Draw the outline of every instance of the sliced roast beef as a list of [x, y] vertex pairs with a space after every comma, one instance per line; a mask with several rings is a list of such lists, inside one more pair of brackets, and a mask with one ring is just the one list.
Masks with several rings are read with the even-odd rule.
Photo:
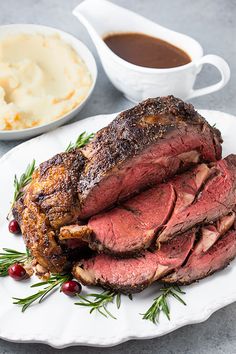
[[[110, 211], [98, 214], [90, 219], [87, 227], [84, 225], [70, 225], [62, 227], [60, 231], [59, 239], [69, 238], [73, 239], [75, 238], [87, 241], [92, 249], [121, 256], [127, 256], [138, 253], [149, 247], [152, 243], [158, 230], [162, 228], [171, 216], [176, 200], [176, 191], [171, 183], [165, 183], [141, 193], [137, 196], [130, 199]], [[195, 195], [206, 179], [209, 175], [210, 171], [206, 164], [201, 164], [186, 173], [179, 178], [183, 180], [186, 187], [186, 191], [184, 198], [188, 201], [193, 200]], [[188, 196], [192, 195], [192, 199]]]
[[233, 229], [229, 231], [221, 238], [211, 247], [206, 252], [202, 252], [199, 254], [189, 258], [188, 262], [185, 266], [181, 267], [175, 272], [163, 278], [162, 281], [165, 283], [177, 284], [182, 285], [187, 285], [206, 277], [226, 267], [236, 256], [236, 230]]
[[163, 244], [160, 249], [153, 252], [146, 251], [142, 256], [137, 258], [117, 259], [105, 254], [99, 254], [87, 260], [82, 261], [76, 264], [73, 269], [73, 275], [85, 285], [100, 285], [105, 288], [113, 289], [125, 293], [133, 293], [142, 291], [146, 287], [155, 281], [161, 278], [172, 270], [182, 265], [193, 246], [195, 238], [195, 230], [192, 230], [182, 235], [181, 236]]
[[[182, 197], [186, 190], [185, 182], [181, 186], [182, 180], [178, 183], [177, 192], [177, 201], [176, 206], [170, 219], [157, 239], [158, 242], [163, 242], [171, 238], [177, 233], [183, 232], [195, 225], [201, 223], [207, 223], [215, 220], [221, 216], [225, 215], [231, 211], [236, 203], [236, 155], [230, 155], [223, 160], [219, 161], [212, 166], [210, 178], [205, 183], [202, 189], [188, 205], [186, 205], [186, 201], [182, 202], [183, 198]], [[178, 204], [178, 198], [180, 194], [180, 201]]]
[[151, 246], [155, 240], [163, 242], [173, 237], [175, 234], [183, 232], [200, 223], [207, 223], [215, 220], [231, 211], [236, 203], [236, 156], [231, 155], [224, 160], [218, 162], [209, 167], [205, 164], [201, 164], [163, 184], [145, 191], [107, 212], [100, 213], [89, 220], [87, 228], [83, 227], [67, 226], [63, 228], [63, 232], [69, 232], [72, 238], [76, 237], [88, 242], [91, 248], [100, 252], [110, 253], [122, 257], [138, 253]]
[[146, 100], [135, 107], [119, 114], [113, 122], [96, 134], [95, 139], [81, 150], [83, 154], [87, 159], [86, 167], [81, 175], [78, 186], [79, 196], [82, 209], [79, 215], [80, 218], [87, 218], [113, 205], [119, 201], [151, 185], [159, 183], [181, 170], [186, 169], [191, 165], [204, 161], [208, 162], [217, 160], [221, 158], [221, 138], [219, 132], [213, 128], [194, 110], [192, 106], [172, 96]]
[[[87, 226], [91, 230], [91, 234], [84, 233], [81, 238], [88, 241], [91, 248], [103, 252], [115, 254], [121, 256], [131, 255], [149, 247], [153, 241], [157, 232], [163, 227], [170, 217], [174, 208], [176, 199], [176, 193], [172, 183], [166, 183], [150, 189], [129, 200], [115, 208], [107, 212], [98, 214], [90, 219]], [[206, 164], [202, 164], [181, 176], [186, 186], [186, 190], [194, 196], [205, 180], [208, 177], [209, 169]]]

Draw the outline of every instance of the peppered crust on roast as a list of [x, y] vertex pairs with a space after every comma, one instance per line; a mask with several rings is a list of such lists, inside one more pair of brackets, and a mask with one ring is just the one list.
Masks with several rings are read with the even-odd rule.
[[27, 247], [39, 264], [53, 272], [60, 272], [67, 266], [67, 260], [64, 251], [57, 240], [57, 235], [59, 227], [77, 220], [78, 208], [77, 186], [80, 173], [84, 165], [84, 156], [78, 151], [74, 150], [68, 153], [58, 154], [42, 164], [37, 168], [32, 177], [32, 181], [26, 188], [23, 196], [15, 204], [13, 210], [13, 214], [20, 224], [22, 233]]

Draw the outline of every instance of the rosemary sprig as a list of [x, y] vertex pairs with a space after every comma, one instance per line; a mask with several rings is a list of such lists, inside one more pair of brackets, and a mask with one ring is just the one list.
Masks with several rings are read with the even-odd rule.
[[76, 148], [80, 148], [86, 145], [94, 136], [94, 134], [88, 134], [85, 132], [84, 132], [80, 134], [75, 142], [75, 143], [70, 142], [65, 151], [68, 152]]
[[8, 268], [12, 265], [16, 263], [24, 263], [30, 259], [30, 255], [28, 250], [25, 252], [19, 252], [15, 250], [6, 248], [2, 248], [4, 252], [0, 252], [0, 276], [7, 276], [8, 274]]
[[162, 294], [155, 298], [153, 303], [149, 309], [147, 310], [145, 314], [141, 314], [143, 319], [152, 321], [155, 325], [159, 321], [159, 317], [161, 312], [163, 312], [168, 319], [169, 321], [170, 319], [170, 311], [169, 306], [167, 300], [167, 298], [172, 296], [184, 305], [186, 305], [185, 301], [179, 296], [186, 294], [177, 286], [172, 286], [168, 287], [161, 288]]
[[24, 173], [18, 178], [15, 174], [14, 181], [14, 189], [15, 187], [13, 202], [14, 203], [22, 196], [23, 192], [23, 190], [27, 184], [31, 181], [33, 172], [34, 172], [35, 168], [35, 159], [33, 159], [33, 161], [27, 167]]
[[94, 293], [83, 296], [82, 295], [78, 295], [78, 297], [83, 301], [75, 303], [75, 305], [83, 306], [85, 307], [89, 307], [90, 309], [90, 314], [94, 312], [95, 310], [105, 317], [110, 317], [114, 319], [116, 319], [107, 308], [108, 303], [113, 303], [113, 302], [116, 298], [116, 305], [119, 310], [121, 303], [121, 295], [117, 293], [110, 291], [103, 291], [102, 293], [98, 294]]
[[56, 275], [51, 275], [49, 279], [46, 281], [40, 282], [32, 285], [31, 288], [45, 286], [43, 289], [27, 297], [23, 298], [19, 298], [13, 297], [14, 302], [12, 303], [22, 306], [22, 312], [23, 312], [36, 301], [38, 300], [38, 303], [40, 303], [47, 297], [52, 294], [54, 290], [67, 281], [71, 278], [70, 274], [59, 275], [61, 274], [54, 274]]

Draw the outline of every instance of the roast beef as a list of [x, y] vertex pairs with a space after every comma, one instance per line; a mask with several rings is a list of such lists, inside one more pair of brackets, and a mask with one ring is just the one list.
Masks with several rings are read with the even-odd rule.
[[192, 229], [171, 239], [159, 246], [161, 247], [153, 252], [145, 251], [142, 256], [123, 259], [119, 259], [105, 254], [99, 254], [89, 259], [78, 262], [73, 269], [73, 275], [85, 285], [99, 285], [103, 287], [125, 293], [133, 293], [141, 291], [146, 287], [158, 280], [165, 283], [181, 284], [189, 284], [197, 280], [205, 277], [227, 266], [236, 255], [235, 213], [232, 212], [212, 223]]
[[141, 291], [155, 281], [161, 278], [172, 270], [180, 266], [184, 261], [192, 248], [195, 238], [195, 230], [191, 230], [177, 238], [163, 244], [160, 249], [153, 252], [146, 251], [142, 256], [137, 258], [119, 259], [114, 258], [108, 255], [102, 254], [97, 255], [87, 260], [81, 261], [74, 266], [73, 271], [74, 276], [85, 285], [101, 285], [102, 287], [115, 290], [119, 292], [128, 293], [133, 293]]
[[[233, 224], [235, 219], [235, 214], [233, 213], [221, 220], [221, 226], [210, 225], [202, 230], [201, 240], [196, 245], [186, 264], [171, 274], [163, 278], [162, 281], [166, 283], [172, 283], [182, 285], [186, 285], [206, 277], [226, 267], [230, 262], [230, 261], [236, 257], [236, 231]], [[234, 227], [229, 231], [227, 231], [232, 225]], [[223, 234], [224, 234], [220, 239], [219, 237]]]
[[88, 223], [88, 227], [84, 226], [80, 229], [76, 229], [76, 235], [73, 236], [73, 229], [70, 231], [71, 226], [66, 226], [63, 231], [71, 232], [71, 237], [77, 237], [88, 242], [91, 248], [99, 251], [113, 254], [123, 257], [129, 255], [136, 254], [151, 246], [156, 237], [158, 242], [164, 242], [178, 233], [183, 232], [198, 224], [213, 221], [230, 212], [236, 204], [236, 156], [231, 155], [225, 159], [218, 162], [209, 167], [205, 164], [201, 164], [189, 171], [172, 179], [168, 182], [148, 190], [107, 212], [101, 213], [91, 218]]
[[221, 158], [221, 139], [218, 131], [210, 127], [202, 117], [194, 110], [192, 106], [172, 96], [146, 100], [135, 107], [119, 114], [113, 122], [97, 134], [92, 142], [85, 147], [82, 151], [87, 160], [86, 168], [82, 172], [78, 185], [79, 197], [82, 209], [79, 215], [80, 218], [87, 218], [131, 195], [151, 185], [159, 183], [181, 170], [186, 169], [192, 164], [204, 161], [208, 162], [217, 160]]
[[40, 165], [34, 174], [32, 180], [21, 199], [15, 204], [13, 212], [20, 224], [26, 244], [39, 263], [53, 272], [60, 272], [64, 270], [68, 260], [63, 240], [63, 246], [58, 238], [59, 227], [75, 223], [79, 219], [85, 219], [148, 187], [153, 184], [158, 183], [180, 171], [187, 169], [192, 165], [201, 162], [215, 161], [221, 158], [221, 137], [219, 131], [211, 126], [194, 110], [192, 106], [172, 96], [166, 97], [146, 100], [137, 106], [118, 115], [112, 123], [97, 133], [92, 141], [84, 149], [76, 149], [68, 153], [59, 154]]

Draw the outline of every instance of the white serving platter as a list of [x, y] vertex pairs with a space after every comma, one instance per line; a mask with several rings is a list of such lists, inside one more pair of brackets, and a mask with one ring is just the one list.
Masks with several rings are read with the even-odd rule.
[[[161, 314], [159, 324], [155, 325], [148, 321], [143, 320], [140, 313], [144, 313], [151, 304], [153, 299], [158, 293], [158, 284], [154, 285], [140, 294], [135, 295], [132, 302], [127, 297], [122, 296], [121, 306], [118, 311], [112, 303], [109, 308], [118, 320], [107, 318], [95, 313], [90, 315], [87, 308], [83, 308], [74, 305], [75, 299], [69, 298], [58, 292], [51, 296], [41, 304], [30, 307], [26, 312], [22, 313], [20, 308], [12, 303], [12, 297], [24, 297], [36, 291], [29, 287], [37, 281], [36, 277], [22, 282], [15, 282], [10, 277], [0, 278], [0, 338], [17, 342], [24, 342], [45, 343], [57, 348], [61, 348], [76, 345], [101, 346], [112, 346], [131, 339], [144, 339], [157, 337], [168, 333], [186, 325], [205, 321], [212, 313], [236, 300], [236, 264], [235, 260], [228, 268], [191, 286], [182, 288], [187, 292], [184, 298], [188, 306], [184, 306], [174, 300], [170, 299], [171, 317], [170, 322]], [[35, 158], [37, 164], [45, 160], [55, 154], [64, 150], [70, 141], [74, 141], [82, 131], [95, 132], [109, 123], [117, 114], [110, 114], [91, 117], [70, 125], [65, 126], [19, 145], [10, 151], [0, 159], [0, 246], [21, 250], [25, 250], [21, 236], [13, 236], [9, 233], [6, 219], [13, 193], [13, 180], [15, 174], [20, 175], [25, 169], [28, 163]], [[212, 124], [216, 124], [217, 128], [221, 130], [224, 141], [223, 146], [223, 156], [236, 152], [236, 117], [222, 112], [203, 110], [199, 112]]]

